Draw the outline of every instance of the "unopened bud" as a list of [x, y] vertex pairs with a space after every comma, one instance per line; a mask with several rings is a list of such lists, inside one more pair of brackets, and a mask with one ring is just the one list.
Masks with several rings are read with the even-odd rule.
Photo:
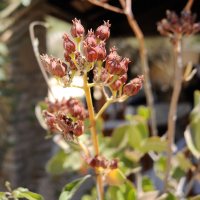
[[83, 42], [84, 47], [83, 48], [83, 54], [86, 58], [88, 62], [92, 62], [96, 61], [97, 57], [97, 52], [94, 47], [93, 47], [89, 45], [88, 46], [86, 42]]
[[112, 160], [110, 166], [109, 165], [110, 169], [113, 169], [111, 170], [116, 169], [118, 168], [118, 163], [120, 159], [118, 158], [116, 158]]
[[76, 19], [75, 17], [75, 20], [72, 20], [73, 24], [73, 25], [70, 31], [73, 38], [82, 38], [85, 30], [84, 31], [84, 27], [81, 25], [81, 21]]
[[110, 28], [111, 24], [109, 24], [109, 19], [106, 23], [104, 20], [104, 24], [98, 27], [96, 31], [96, 37], [100, 40], [107, 40], [108, 39], [110, 35], [110, 31], [109, 26]]
[[77, 137], [83, 134], [84, 130], [84, 126], [83, 121], [78, 120], [75, 124], [74, 127], [73, 134]]
[[70, 41], [69, 34], [68, 36], [65, 32], [62, 38], [64, 39], [63, 44], [64, 49], [66, 50], [67, 54], [69, 54], [69, 55], [75, 52], [76, 50], [76, 48], [74, 43], [71, 39]]
[[93, 32], [92, 29], [87, 31], [89, 32], [88, 33], [85, 37], [83, 41], [87, 43], [87, 45], [89, 45], [93, 47], [95, 47], [97, 43], [96, 38], [94, 34], [94, 30]]

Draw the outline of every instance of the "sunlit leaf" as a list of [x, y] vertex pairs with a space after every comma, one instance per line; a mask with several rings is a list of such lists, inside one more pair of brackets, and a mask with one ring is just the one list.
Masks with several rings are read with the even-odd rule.
[[159, 157], [159, 159], [154, 162], [154, 170], [157, 171], [165, 172], [166, 168], [166, 159], [164, 155], [163, 155]]
[[185, 156], [182, 152], [178, 152], [177, 155], [177, 157], [179, 161], [179, 167], [183, 170], [189, 169], [192, 165], [192, 164], [188, 158], [186, 157]]
[[118, 169], [113, 169], [115, 170], [112, 170], [106, 174], [105, 179], [106, 177], [106, 181], [108, 185], [121, 186], [126, 180], [126, 178], [124, 174]]
[[123, 194], [119, 189], [116, 194], [117, 198], [116, 200], [125, 200], [123, 196]]
[[148, 107], [143, 106], [139, 106], [137, 110], [138, 115], [139, 115], [145, 118], [145, 119], [149, 119], [150, 113], [150, 111]]
[[191, 152], [193, 155], [194, 156], [198, 159], [200, 158], [200, 153], [195, 146], [193, 141], [191, 132], [190, 127], [191, 126], [187, 126], [185, 131], [184, 134], [186, 142], [188, 148]]
[[65, 186], [62, 191], [61, 196], [60, 194], [59, 200], [66, 200], [71, 199], [77, 190], [83, 183], [84, 181], [90, 177], [91, 177], [91, 175], [87, 175], [82, 178], [76, 180], [66, 185]]
[[138, 162], [144, 155], [144, 153], [138, 150], [135, 150], [127, 149], [124, 151], [124, 155], [125, 157], [133, 162]]
[[144, 192], [152, 191], [156, 189], [155, 188], [150, 178], [146, 176], [143, 176], [142, 179], [142, 187]]
[[6, 193], [5, 192], [0, 192], [0, 198], [6, 197], [5, 196]]
[[181, 167], [176, 167], [173, 171], [172, 177], [176, 179], [180, 179], [181, 177], [185, 176], [185, 171], [180, 168]]
[[89, 195], [85, 195], [80, 199], [83, 200], [93, 200], [91, 196]]
[[31, 200], [43, 200], [43, 197], [41, 195], [31, 192], [26, 188], [19, 187], [18, 189], [17, 187], [17, 189], [13, 191], [13, 195], [14, 193], [15, 197], [20, 198], [25, 198]]
[[142, 152], [146, 153], [150, 151], [160, 152], [162, 151], [166, 151], [167, 149], [167, 140], [163, 140], [165, 141], [161, 140], [161, 138], [159, 137], [151, 137], [147, 139], [138, 149]]

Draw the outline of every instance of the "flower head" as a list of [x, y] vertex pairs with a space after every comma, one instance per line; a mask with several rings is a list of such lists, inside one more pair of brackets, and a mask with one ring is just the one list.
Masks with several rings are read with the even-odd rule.
[[110, 29], [109, 29], [111, 25], [110, 23], [109, 25], [109, 19], [106, 23], [104, 20], [104, 24], [98, 27], [96, 31], [96, 37], [100, 40], [107, 40], [109, 38], [110, 34]]
[[85, 31], [83, 26], [81, 25], [81, 21], [76, 19], [75, 17], [75, 20], [72, 20], [73, 24], [73, 25], [70, 31], [73, 38], [82, 38]]

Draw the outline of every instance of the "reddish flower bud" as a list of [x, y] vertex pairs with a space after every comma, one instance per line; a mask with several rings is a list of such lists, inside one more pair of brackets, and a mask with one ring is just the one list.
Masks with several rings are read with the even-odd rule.
[[55, 120], [56, 118], [54, 114], [50, 113], [46, 110], [43, 110], [43, 115], [45, 118], [45, 124], [46, 122], [47, 126], [52, 127], [54, 123], [55, 124], [56, 124]]
[[127, 73], [123, 74], [125, 75], [120, 76], [120, 79], [123, 85], [127, 80]]
[[55, 120], [56, 122], [64, 133], [70, 133], [68, 132], [73, 131], [73, 126], [74, 128], [72, 121], [73, 121], [72, 119], [68, 117], [64, 114], [60, 112], [59, 111], [57, 116], [56, 114], [56, 118]]
[[83, 134], [84, 130], [84, 126], [83, 121], [78, 120], [75, 124], [74, 127], [73, 134], [77, 137]]
[[112, 160], [110, 166], [109, 165], [110, 169], [113, 169], [111, 170], [116, 169], [118, 168], [118, 163], [120, 159], [118, 158], [116, 158]]
[[96, 37], [100, 40], [107, 40], [108, 39], [110, 35], [110, 31], [109, 26], [110, 28], [111, 24], [109, 24], [109, 19], [106, 23], [104, 20], [104, 24], [98, 27], [96, 31]]
[[120, 62], [121, 68], [125, 69], [123, 70], [127, 72], [128, 70], [128, 65], [131, 61], [130, 62], [128, 58], [125, 58]]
[[73, 105], [69, 108], [70, 114], [71, 112], [72, 117], [76, 117], [77, 118], [80, 114], [81, 116], [82, 111], [82, 107], [79, 102], [78, 100], [74, 100], [73, 103]]
[[104, 42], [100, 42], [95, 48], [95, 49], [97, 52], [97, 61], [101, 61], [105, 60], [106, 54], [105, 43]]
[[78, 119], [82, 121], [83, 121], [87, 118], [89, 118], [89, 113], [87, 109], [86, 111], [86, 109], [82, 107], [83, 109], [82, 113], [79, 115]]
[[63, 64], [62, 62], [59, 58], [56, 63], [56, 65], [54, 64], [52, 64], [52, 68], [51, 73], [53, 76], [57, 76], [61, 78], [66, 75], [67, 70], [67, 66], [64, 62]]
[[[109, 88], [110, 86], [113, 91], [118, 91], [119, 90], [121, 85], [122, 85], [122, 81], [119, 79], [118, 79], [115, 81], [110, 85], [109, 84]], [[108, 79], [108, 83], [112, 81], [113, 77], [111, 77]]]
[[99, 156], [96, 156], [95, 159], [96, 163], [95, 166], [97, 167], [101, 167], [105, 169], [106, 169], [109, 163], [107, 159], [106, 158], [102, 156], [103, 157]]
[[73, 61], [74, 60], [70, 60], [70, 65], [69, 69], [72, 70], [78, 71], [78, 69]]
[[121, 59], [119, 55], [118, 55], [116, 51], [118, 50], [115, 48], [115, 46], [110, 49], [110, 54], [106, 57], [106, 61], [109, 61], [114, 59], [114, 58], [118, 57], [118, 60], [119, 58], [121, 62]]
[[72, 20], [73, 24], [73, 25], [70, 31], [73, 38], [80, 38], [81, 37], [82, 39], [83, 35], [84, 31], [85, 31], [83, 26], [81, 25], [81, 21], [76, 19], [75, 17], [75, 20]]
[[171, 11], [167, 10], [166, 12], [168, 20], [173, 24], [177, 23], [179, 19], [178, 15], [173, 11]]
[[69, 34], [68, 36], [65, 32], [62, 38], [64, 39], [63, 44], [64, 49], [66, 50], [67, 54], [69, 54], [69, 55], [75, 52], [76, 50], [76, 48], [74, 43], [71, 39], [70, 41]]
[[140, 78], [136, 78], [131, 81], [129, 82], [131, 83], [126, 84], [123, 89], [125, 95], [130, 96], [135, 95], [140, 90], [142, 86], [142, 82], [144, 81], [143, 76], [137, 76]]
[[76, 100], [72, 97], [70, 97], [69, 100], [68, 99], [66, 103], [68, 107], [69, 108], [74, 105], [74, 100]]
[[160, 33], [162, 35], [167, 35], [168, 33], [169, 32], [165, 30], [163, 24], [162, 23], [158, 23], [157, 25], [157, 29]]
[[[105, 81], [107, 77], [107, 70], [106, 72], [105, 68], [101, 67], [100, 77], [99, 81], [100, 79], [100, 82], [105, 82]], [[98, 69], [97, 67], [94, 71], [93, 69], [94, 77], [94, 81], [97, 81], [98, 75]]]
[[97, 43], [96, 38], [94, 34], [94, 30], [93, 32], [91, 28], [89, 31], [88, 29], [88, 33], [85, 37], [83, 41], [86, 43], [88, 44], [86, 45], [89, 45], [93, 47], [95, 47]]
[[171, 23], [166, 19], [162, 19], [161, 22], [161, 23], [163, 27], [166, 31], [169, 31], [172, 27]]
[[40, 55], [41, 60], [43, 64], [45, 70], [49, 72], [50, 64], [51, 63], [50, 59], [46, 53], [45, 55], [43, 54], [42, 56]]
[[85, 159], [87, 163], [87, 164], [93, 168], [95, 168], [96, 164], [96, 162], [94, 158], [87, 158]]
[[93, 47], [89, 45], [88, 46], [86, 42], [83, 42], [84, 47], [83, 48], [83, 54], [86, 58], [88, 62], [94, 62], [97, 58], [97, 52], [94, 47]]
[[71, 61], [71, 57], [69, 55], [65, 50], [64, 52], [64, 57], [66, 62], [70, 62]]

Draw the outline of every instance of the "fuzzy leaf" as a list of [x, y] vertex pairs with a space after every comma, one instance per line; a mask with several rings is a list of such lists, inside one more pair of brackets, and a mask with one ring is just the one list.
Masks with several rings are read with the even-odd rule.
[[138, 115], [139, 115], [145, 118], [145, 119], [149, 119], [150, 113], [150, 111], [148, 107], [143, 106], [139, 106], [137, 110]]

